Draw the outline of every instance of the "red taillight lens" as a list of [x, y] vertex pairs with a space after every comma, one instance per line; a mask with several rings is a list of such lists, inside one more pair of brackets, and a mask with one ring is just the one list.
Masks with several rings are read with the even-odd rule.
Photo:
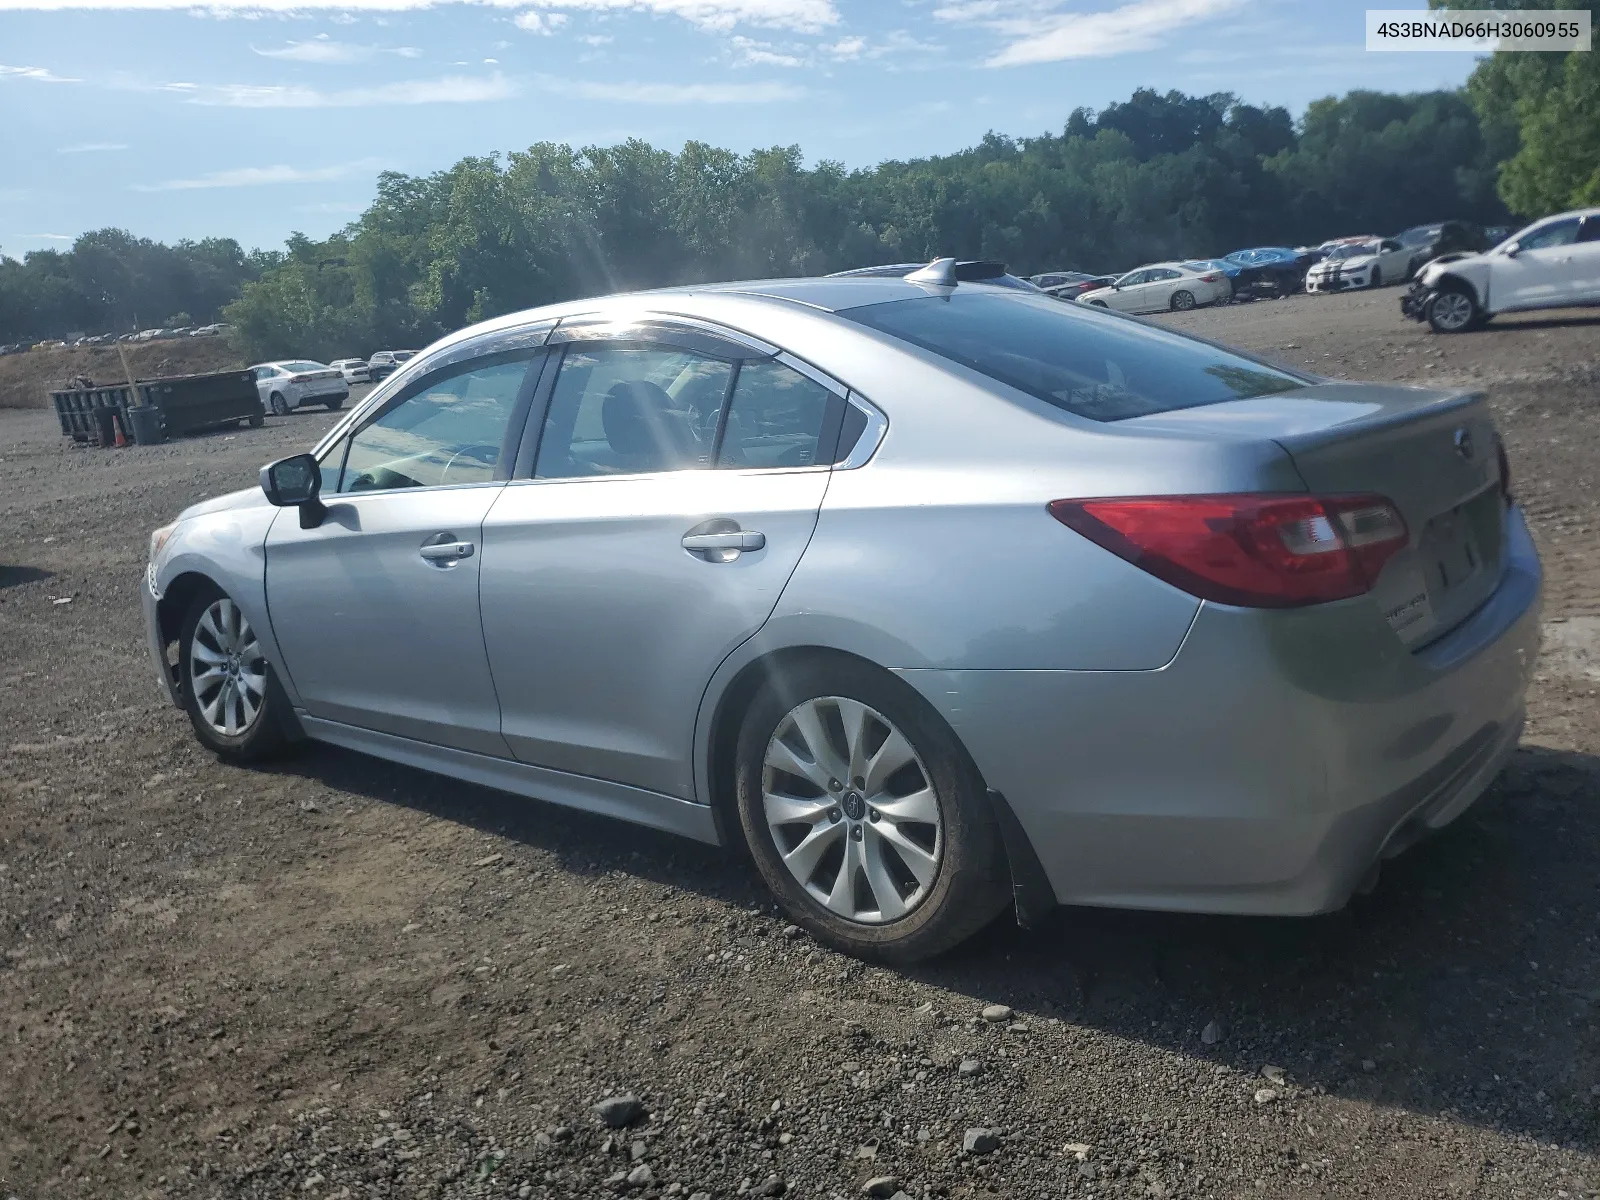
[[1144, 570], [1199, 598], [1245, 607], [1283, 608], [1319, 604], [1368, 592], [1385, 562], [1407, 543], [1408, 533], [1402, 516], [1388, 500], [1378, 496], [1313, 497], [1302, 495], [1231, 494], [1057, 501], [1049, 505], [1050, 512], [1065, 525]]
[[311, 381], [312, 376], [304, 374], [291, 376], [289, 383], [303, 383]]
[[1497, 457], [1500, 476], [1500, 486], [1502, 494], [1507, 505], [1514, 503], [1514, 497], [1511, 487], [1511, 475], [1508, 457], [1503, 440], [1497, 437], [1496, 442]]
[[1219, 282], [1222, 278], [1221, 274], [1216, 273], [1206, 274], [1201, 276], [1201, 280], [1205, 282], [1212, 283]]

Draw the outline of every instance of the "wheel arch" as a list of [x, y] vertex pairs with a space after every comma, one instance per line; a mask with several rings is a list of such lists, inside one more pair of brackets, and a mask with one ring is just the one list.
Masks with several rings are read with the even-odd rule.
[[176, 576], [168, 583], [156, 605], [158, 626], [164, 647], [169, 646], [178, 639], [183, 618], [196, 598], [208, 589], [222, 594], [226, 591], [212, 578], [204, 572], [189, 570]]
[[[900, 676], [863, 655], [819, 643], [773, 648], [738, 666], [713, 697], [708, 688], [701, 766], [702, 798], [710, 805], [719, 840], [726, 849], [743, 857], [748, 854], [735, 806], [735, 753], [743, 714], [761, 687], [770, 680], [778, 679], [797, 662], [828, 658], [864, 666], [894, 681], [907, 698], [943, 726], [957, 751], [965, 757], [980, 781], [985, 778], [965, 744], [935, 706]], [[998, 828], [1012, 888], [1015, 914], [1019, 924], [1030, 928], [1058, 903], [1034, 849], [1006, 799], [984, 782], [984, 788]]]
[[1434, 291], [1455, 290], [1463, 292], [1471, 298], [1474, 304], [1481, 312], [1486, 310], [1485, 298], [1479, 292], [1478, 288], [1471, 280], [1453, 272], [1445, 272], [1432, 285]]

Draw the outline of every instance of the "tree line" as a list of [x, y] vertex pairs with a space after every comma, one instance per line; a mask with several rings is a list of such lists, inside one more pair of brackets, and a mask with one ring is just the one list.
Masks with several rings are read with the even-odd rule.
[[1495, 224], [1600, 199], [1600, 83], [1589, 53], [1497, 56], [1483, 62], [1465, 89], [1402, 95], [1363, 91], [1313, 102], [1298, 123], [1282, 108], [1248, 105], [1228, 93], [1205, 96], [1143, 90], [1100, 111], [1075, 110], [1059, 133], [1017, 138], [994, 134], [958, 153], [849, 171], [832, 161], [806, 166], [799, 146], [738, 153], [692, 141], [675, 153], [637, 141], [578, 149], [545, 141], [503, 156], [470, 157], [429, 176], [383, 173], [372, 205], [341, 232], [319, 241], [293, 234], [282, 251], [247, 253], [229, 238], [165, 246], [112, 229], [85, 234], [70, 249], [0, 260], [0, 342], [170, 323], [178, 313], [196, 322], [227, 319], [250, 357], [361, 355], [386, 346], [419, 346], [452, 329], [501, 313], [582, 295], [716, 279], [813, 274], [887, 261], [925, 261], [945, 253], [1002, 259], [1021, 274], [1059, 267], [1108, 273], [1166, 257], [1213, 257], [1244, 246], [1309, 243], [1348, 233], [1392, 233], [1410, 224], [1453, 217]]

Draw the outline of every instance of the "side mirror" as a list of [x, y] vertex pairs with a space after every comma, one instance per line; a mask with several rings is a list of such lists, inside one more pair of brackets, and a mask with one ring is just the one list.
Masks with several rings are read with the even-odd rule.
[[1511, 242], [1504, 248], [1504, 254], [1508, 257], [1515, 258], [1520, 252], [1520, 245], [1516, 242]]
[[300, 524], [303, 529], [315, 528], [320, 525], [327, 511], [319, 496], [321, 479], [320, 467], [313, 454], [301, 453], [263, 466], [260, 471], [260, 485], [269, 502], [279, 507], [298, 507], [300, 511]]

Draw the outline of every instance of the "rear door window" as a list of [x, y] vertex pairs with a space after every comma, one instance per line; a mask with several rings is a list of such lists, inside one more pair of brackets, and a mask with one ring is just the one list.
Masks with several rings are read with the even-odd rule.
[[1060, 304], [1046, 299], [958, 289], [953, 295], [921, 297], [843, 310], [840, 315], [944, 358], [1085, 419], [1112, 421], [1287, 391], [1306, 386], [1311, 380], [1216, 346], [1091, 307]]

